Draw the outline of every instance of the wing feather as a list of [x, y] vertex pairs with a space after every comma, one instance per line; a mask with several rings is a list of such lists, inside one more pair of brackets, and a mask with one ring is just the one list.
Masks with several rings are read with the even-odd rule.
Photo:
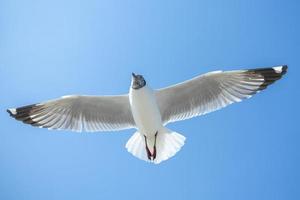
[[241, 100], [249, 98], [258, 92], [262, 90], [282, 77], [287, 72], [287, 65], [277, 66], [278, 67], [245, 70], [225, 71], [227, 72], [218, 71], [212, 72], [199, 76], [187, 81], [165, 88], [156, 91], [156, 96], [164, 124], [181, 120], [187, 119], [214, 111], [236, 102], [240, 102]]
[[18, 120], [31, 125], [50, 129], [69, 130], [81, 132], [82, 131], [92, 132], [97, 131], [115, 131], [135, 127], [135, 124], [132, 115], [129, 102], [128, 95], [110, 96], [78, 96], [74, 95], [72, 96], [66, 96], [59, 99], [52, 100], [45, 102], [7, 110], [11, 116]]

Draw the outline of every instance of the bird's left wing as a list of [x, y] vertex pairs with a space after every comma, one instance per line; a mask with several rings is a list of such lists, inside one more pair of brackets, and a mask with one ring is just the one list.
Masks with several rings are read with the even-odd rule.
[[70, 130], [79, 132], [84, 131], [90, 132], [99, 131], [115, 131], [135, 127], [135, 124], [132, 115], [129, 102], [128, 95], [110, 96], [66, 96], [59, 99], [52, 100], [42, 103], [35, 104], [14, 109], [9, 109], [7, 110], [12, 117], [25, 123], [44, 128], [55, 129]]
[[269, 68], [255, 69], [248, 70], [222, 71], [211, 72], [194, 78], [185, 82], [165, 88], [156, 91], [156, 96], [164, 124], [171, 122], [187, 119], [214, 111], [236, 102], [238, 102], [255, 94], [282, 77], [287, 71], [287, 65]]

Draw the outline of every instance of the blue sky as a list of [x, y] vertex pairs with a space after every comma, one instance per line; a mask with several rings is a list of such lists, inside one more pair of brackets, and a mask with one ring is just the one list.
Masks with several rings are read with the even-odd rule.
[[[246, 1], [228, 0], [184, 1], [172, 0], [160, 1], [114, 0], [100, 1], [96, 0], [86, 1], [69, 0], [33, 1], [0, 0], [0, 7], [0, 150], [0, 199], [11, 200], [110, 199], [169, 199], [242, 200], [265, 199], [300, 199], [300, 193], [300, 164], [299, 131], [296, 125], [299, 121], [299, 54], [300, 50], [299, 1], [291, 0], [260, 0]], [[188, 137], [185, 146], [175, 157], [159, 165], [152, 165], [137, 159], [127, 152], [124, 147], [134, 130], [128, 130], [117, 133], [76, 133], [65, 131], [58, 132], [30, 127], [14, 120], [4, 111], [8, 108], [30, 104], [70, 94], [89, 94], [94, 95], [127, 93], [132, 72], [143, 74], [151, 88], [164, 87], [210, 71], [271, 66], [289, 64], [288, 74], [283, 79], [251, 99], [205, 116], [169, 125], [172, 129]]]

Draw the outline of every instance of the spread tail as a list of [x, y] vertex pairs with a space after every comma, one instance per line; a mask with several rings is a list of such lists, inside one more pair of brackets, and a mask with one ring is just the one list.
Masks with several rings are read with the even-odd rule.
[[[138, 132], [135, 132], [133, 136], [129, 139], [126, 145], [127, 150], [132, 154], [138, 158], [142, 160], [149, 161], [153, 162], [154, 164], [158, 164], [163, 161], [168, 159], [175, 155], [181, 148], [184, 144], [185, 140], [185, 137], [178, 133], [172, 131], [164, 127], [163, 131], [159, 131], [157, 135], [156, 142], [156, 158], [152, 161], [148, 159], [145, 140], [143, 135]], [[147, 144], [148, 142], [148, 145], [154, 144], [154, 136], [151, 138], [146, 138], [148, 139]], [[153, 149], [153, 146], [151, 146], [151, 149]]]

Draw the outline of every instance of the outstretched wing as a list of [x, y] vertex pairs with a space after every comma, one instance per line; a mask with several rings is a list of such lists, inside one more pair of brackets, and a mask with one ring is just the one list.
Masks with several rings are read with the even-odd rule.
[[156, 91], [156, 97], [161, 112], [162, 118], [164, 124], [181, 120], [187, 119], [214, 111], [236, 102], [238, 102], [249, 97], [266, 88], [266, 87], [282, 77], [287, 71], [287, 65], [277, 67], [246, 70], [225, 71], [225, 72], [220, 71], [212, 72], [199, 76], [187, 81], [165, 88]]
[[9, 109], [7, 110], [12, 117], [25, 123], [44, 128], [69, 130], [81, 132], [82, 131], [92, 132], [97, 131], [115, 131], [135, 127], [135, 124], [132, 115], [129, 102], [128, 95], [112, 96], [77, 96], [66, 96], [59, 99], [47, 101], [47, 102], [35, 104], [14, 109]]

